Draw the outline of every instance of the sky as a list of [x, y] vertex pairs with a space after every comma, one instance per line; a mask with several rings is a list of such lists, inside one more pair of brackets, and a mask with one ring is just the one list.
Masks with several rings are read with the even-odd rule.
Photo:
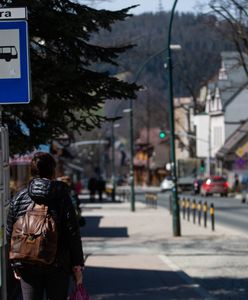
[[[162, 5], [164, 10], [166, 11], [171, 10], [172, 7], [174, 2], [173, 0], [118, 0], [112, 0], [106, 1], [102, 0], [104, 1], [91, 1], [96, 4], [94, 4], [95, 8], [100, 9], [116, 10], [124, 8], [130, 6], [138, 4], [140, 4], [140, 6], [130, 11], [131, 13], [136, 14], [140, 14], [146, 12], [158, 12], [159, 4], [160, 2]], [[176, 10], [182, 12], [197, 12], [196, 7], [196, 5], [200, 2], [207, 2], [207, 0], [203, 1], [204, 0], [178, 0], [177, 7], [176, 5]]]

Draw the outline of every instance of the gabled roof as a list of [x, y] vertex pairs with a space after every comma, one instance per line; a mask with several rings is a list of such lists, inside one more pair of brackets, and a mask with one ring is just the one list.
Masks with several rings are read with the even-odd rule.
[[225, 102], [223, 106], [223, 110], [225, 110], [226, 106], [228, 106], [239, 94], [240, 93], [248, 86], [248, 79], [240, 88], [235, 91], [234, 92], [232, 96]]
[[[240, 60], [240, 56], [238, 52], [233, 52], [230, 51], [226, 52], [221, 52], [222, 66], [221, 70], [223, 70], [223, 67], [227, 76], [226, 78], [219, 78], [209, 84], [209, 89], [211, 90], [211, 94], [213, 94], [217, 85], [218, 89], [219, 87], [221, 98], [223, 110], [229, 103], [231, 103], [236, 96], [248, 85], [248, 78], [242, 65]], [[248, 57], [244, 54], [245, 59], [248, 64]]]
[[220, 158], [222, 158], [226, 156], [229, 153], [236, 149], [240, 143], [241, 143], [244, 138], [248, 137], [248, 120], [246, 120], [243, 124], [238, 127], [234, 132], [226, 141], [223, 147], [217, 152], [216, 156]]

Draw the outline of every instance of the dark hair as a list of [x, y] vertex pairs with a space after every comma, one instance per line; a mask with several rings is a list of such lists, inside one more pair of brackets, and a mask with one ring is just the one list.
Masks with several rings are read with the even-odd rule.
[[51, 179], [54, 175], [56, 164], [55, 160], [54, 159], [49, 153], [43, 152], [36, 152], [33, 157], [31, 161], [31, 175], [34, 177], [47, 178]]

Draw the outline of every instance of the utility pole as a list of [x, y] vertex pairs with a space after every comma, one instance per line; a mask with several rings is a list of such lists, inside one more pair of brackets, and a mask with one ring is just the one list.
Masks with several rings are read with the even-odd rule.
[[162, 5], [162, 0], [159, 0], [158, 3], [158, 11], [160, 12], [164, 11], [163, 4]]
[[130, 134], [129, 132], [130, 140], [130, 172], [129, 176], [131, 193], [131, 211], [134, 212], [135, 210], [135, 192], [134, 173], [134, 162], [133, 164], [134, 156], [134, 139], [133, 130], [134, 132], [133, 125], [133, 101], [134, 100], [130, 99], [129, 104], [129, 110], [130, 116], [129, 114], [130, 128]]
[[210, 90], [208, 90], [207, 100], [208, 102], [208, 134], [208, 153], [206, 165], [206, 170], [207, 176], [210, 176], [211, 174], [211, 97]]
[[149, 93], [147, 93], [146, 105], [147, 115], [147, 147], [147, 185], [150, 186], [151, 179], [150, 168], [150, 159], [149, 154], [150, 136], [150, 118], [151, 114], [150, 109], [150, 102]]
[[170, 138], [170, 146], [172, 169], [172, 175], [173, 179], [174, 187], [172, 191], [172, 208], [173, 230], [173, 236], [181, 236], [180, 220], [179, 205], [178, 201], [177, 178], [177, 170], [175, 152], [175, 137], [174, 114], [174, 106], [173, 83], [173, 75], [172, 66], [171, 49], [170, 44], [171, 46], [171, 36], [172, 26], [175, 8], [176, 8], [177, 0], [175, 0], [172, 9], [170, 17], [168, 32], [167, 54], [168, 54], [167, 62], [168, 74], [169, 88], [168, 92], [170, 108], [170, 129], [171, 133]]
[[120, 117], [113, 117], [106, 119], [111, 122], [111, 141], [112, 155], [111, 164], [112, 186], [113, 184], [111, 198], [113, 202], [115, 201], [116, 189], [116, 183], [115, 166], [115, 138], [114, 129], [116, 124], [113, 123], [123, 117], [118, 116]]
[[[129, 135], [130, 143], [130, 178], [129, 176], [130, 182], [131, 202], [131, 211], [135, 211], [135, 192], [134, 171], [134, 167], [133, 163], [134, 155], [134, 151], [133, 124], [133, 101], [131, 98], [129, 101], [129, 108], [124, 110], [124, 112], [128, 112], [129, 113], [130, 131]], [[147, 64], [154, 58], [160, 55], [166, 51], [167, 51], [167, 47], [166, 47], [161, 50], [148, 57], [139, 68], [136, 73], [134, 81], [136, 84], [142, 72]], [[175, 50], [180, 50], [181, 47], [178, 45], [170, 45], [170, 49]]]
[[112, 202], [116, 201], [115, 200], [116, 189], [115, 176], [115, 143], [114, 126], [114, 120], [111, 125], [112, 125], [111, 128], [111, 140], [112, 156], [112, 171], [111, 169], [112, 177], [112, 186], [113, 184], [112, 191]]
[[207, 170], [207, 176], [210, 176], [211, 174], [211, 117], [209, 113], [209, 121], [208, 136], [208, 150], [207, 165], [206, 172]]
[[[133, 101], [131, 98], [129, 101], [129, 108], [124, 110], [124, 111], [129, 113], [129, 117], [130, 129], [129, 133], [130, 145], [130, 169], [129, 173], [131, 201], [131, 211], [134, 212], [135, 210], [135, 192], [134, 171], [134, 166], [133, 162], [134, 156], [134, 141], [133, 114]], [[166, 48], [163, 49], [155, 53], [147, 59], [144, 62], [139, 68], [136, 73], [134, 81], [136, 84], [138, 80], [140, 75], [144, 69], [147, 64], [155, 57], [165, 52]]]

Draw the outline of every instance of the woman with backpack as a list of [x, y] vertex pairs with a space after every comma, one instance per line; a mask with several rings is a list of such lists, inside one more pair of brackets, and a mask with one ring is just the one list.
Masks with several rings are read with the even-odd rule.
[[53, 180], [55, 177], [55, 168], [56, 164], [54, 159], [49, 153], [41, 152], [37, 152], [33, 157], [31, 164], [31, 174], [33, 178], [25, 189], [19, 192], [11, 201], [7, 221], [7, 237], [9, 249], [9, 259], [16, 278], [20, 280], [22, 292], [23, 300], [43, 300], [44, 292], [49, 300], [66, 300], [68, 291], [70, 275], [73, 274], [76, 285], [83, 285], [83, 277], [82, 273], [84, 265], [84, 261], [80, 233], [75, 211], [68, 192], [68, 187], [65, 183]]

